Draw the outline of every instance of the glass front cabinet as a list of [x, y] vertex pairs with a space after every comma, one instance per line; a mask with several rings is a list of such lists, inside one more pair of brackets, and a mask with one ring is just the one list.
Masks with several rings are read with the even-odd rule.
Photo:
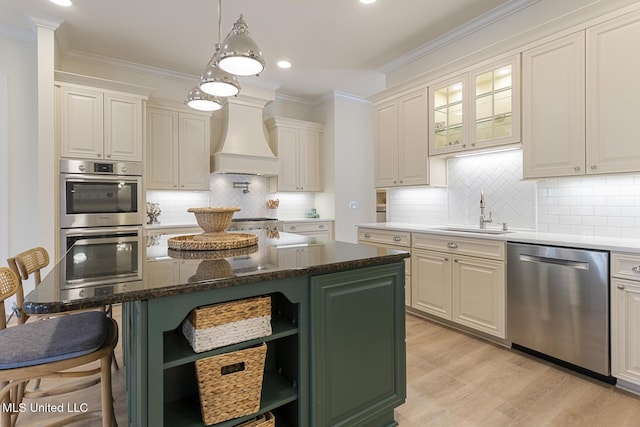
[[520, 56], [516, 55], [509, 58], [487, 64], [463, 74], [431, 86], [429, 90], [430, 115], [429, 132], [430, 155], [444, 154], [520, 142]]

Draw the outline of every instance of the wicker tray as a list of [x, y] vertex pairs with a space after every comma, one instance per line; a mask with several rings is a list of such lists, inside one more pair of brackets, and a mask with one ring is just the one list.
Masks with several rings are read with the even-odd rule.
[[189, 235], [170, 237], [167, 242], [169, 248], [177, 250], [211, 250], [234, 249], [252, 246], [258, 244], [258, 236], [254, 234], [244, 233], [219, 233], [214, 236], [202, 239], [202, 235]]
[[249, 420], [234, 427], [275, 427], [275, 417], [271, 412], [267, 412]]
[[271, 318], [271, 297], [267, 295], [195, 308], [182, 323], [182, 333], [189, 342], [193, 350], [198, 353], [252, 339], [272, 335]]
[[259, 410], [267, 347], [264, 343], [259, 346], [214, 356], [195, 361], [196, 376], [198, 384], [203, 421], [205, 425], [213, 424], [254, 413]]

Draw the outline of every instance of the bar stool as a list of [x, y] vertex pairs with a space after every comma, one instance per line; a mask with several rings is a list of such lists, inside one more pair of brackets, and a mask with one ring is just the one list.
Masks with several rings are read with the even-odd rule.
[[[24, 323], [28, 320], [29, 316], [23, 311], [24, 297], [22, 282], [24, 280], [28, 280], [32, 274], [34, 278], [34, 283], [36, 287], [41, 283], [41, 270], [49, 265], [50, 259], [48, 253], [44, 247], [36, 247], [27, 250], [7, 259], [9, 266], [18, 277], [21, 286], [16, 294], [16, 304], [15, 313], [18, 318], [18, 323]], [[110, 304], [100, 308], [112, 319], [112, 307]], [[119, 369], [117, 361], [114, 353], [112, 360], [115, 368]], [[37, 388], [39, 383], [37, 381], [34, 386]]]
[[[14, 257], [7, 259], [9, 266], [17, 276], [22, 288], [22, 281], [27, 280], [32, 273], [34, 277], [34, 283], [36, 287], [41, 283], [41, 270], [49, 264], [50, 259], [47, 250], [41, 247], [36, 247], [20, 253]], [[16, 311], [15, 313], [18, 317], [18, 323], [25, 323], [29, 317], [22, 309], [24, 302], [24, 291], [18, 291], [16, 295]]]
[[[113, 406], [113, 399], [111, 385], [111, 363], [112, 355], [118, 339], [117, 324], [100, 311], [89, 311], [6, 327], [5, 299], [15, 294], [21, 286], [20, 281], [12, 269], [5, 267], [0, 268], [0, 427], [10, 427], [15, 425], [23, 398], [48, 396], [76, 391], [77, 387], [66, 382], [47, 391], [39, 391], [35, 394], [25, 390], [25, 386], [29, 381], [44, 378], [73, 378], [100, 373], [101, 389], [101, 409], [72, 415], [49, 425], [62, 425], [102, 413], [102, 427], [117, 426]], [[74, 368], [79, 368], [98, 360], [100, 366], [96, 368], [84, 367], [82, 371]]]

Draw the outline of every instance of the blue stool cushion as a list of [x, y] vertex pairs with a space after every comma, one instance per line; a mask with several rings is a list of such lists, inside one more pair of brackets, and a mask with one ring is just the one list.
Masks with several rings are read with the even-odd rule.
[[0, 370], [32, 366], [73, 358], [90, 353], [97, 349], [104, 343], [108, 330], [109, 321], [103, 312], [91, 311], [42, 320], [38, 320], [0, 330]]

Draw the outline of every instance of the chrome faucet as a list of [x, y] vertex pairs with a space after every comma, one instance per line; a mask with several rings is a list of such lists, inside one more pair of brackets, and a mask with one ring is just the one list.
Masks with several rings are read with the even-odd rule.
[[492, 221], [492, 212], [489, 212], [489, 216], [487, 218], [485, 215], [484, 209], [485, 211], [484, 193], [485, 192], [481, 191], [480, 204], [480, 229], [486, 229], [486, 223], [491, 223]]

